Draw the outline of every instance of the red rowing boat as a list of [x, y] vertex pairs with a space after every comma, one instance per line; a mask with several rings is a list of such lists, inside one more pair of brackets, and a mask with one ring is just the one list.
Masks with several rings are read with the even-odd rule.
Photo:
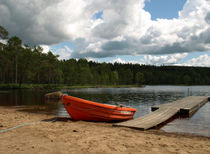
[[133, 119], [133, 116], [137, 109], [128, 107], [114, 106], [115, 105], [102, 104], [86, 100], [70, 96], [66, 95], [63, 95], [62, 99], [65, 107], [72, 119], [76, 120], [95, 121], [107, 121], [105, 122], [112, 121], [123, 121], [131, 119]]

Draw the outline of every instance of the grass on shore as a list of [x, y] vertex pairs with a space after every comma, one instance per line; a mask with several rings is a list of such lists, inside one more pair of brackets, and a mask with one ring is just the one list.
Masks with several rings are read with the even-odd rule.
[[68, 89], [85, 88], [119, 88], [136, 87], [142, 87], [139, 85], [72, 85], [56, 84], [22, 84], [20, 88], [19, 85], [20, 84], [0, 84], [0, 89]]

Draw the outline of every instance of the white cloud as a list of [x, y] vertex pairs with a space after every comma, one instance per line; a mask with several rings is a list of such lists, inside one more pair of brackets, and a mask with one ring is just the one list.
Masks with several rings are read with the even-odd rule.
[[184, 58], [189, 54], [185, 53], [179, 54], [179, 53], [177, 54], [163, 55], [159, 56], [147, 55], [145, 55], [143, 59], [139, 60], [141, 61], [141, 63], [153, 65], [163, 65], [161, 64], [168, 65], [175, 65], [177, 64]]
[[[169, 19], [159, 19], [156, 21], [152, 21], [149, 13], [143, 10], [144, 4], [139, 1], [132, 1], [132, 6], [127, 1], [123, 3], [119, 4], [114, 5], [106, 11], [106, 7], [103, 8], [104, 16], [104, 22], [98, 26], [93, 30], [93, 38], [97, 37], [97, 42], [100, 42], [100, 45], [95, 48], [89, 48], [85, 47], [82, 49], [75, 51], [72, 55], [76, 57], [90, 56], [91, 57], [104, 57], [120, 55], [129, 55], [152, 54], [162, 54], [183, 53], [197, 51], [206, 51], [210, 49], [210, 34], [209, 15], [210, 2], [206, 0], [201, 1], [199, 0], [188, 0], [185, 5], [183, 10], [179, 12], [179, 17], [176, 19], [167, 20]], [[118, 37], [124, 38], [121, 40], [117, 40]], [[93, 45], [96, 41], [91, 42]], [[116, 9], [111, 9], [114, 7]]]
[[[178, 52], [178, 54], [162, 55], [158, 56], [150, 55], [144, 55], [143, 58], [139, 58], [138, 62], [136, 59], [136, 61], [132, 60], [124, 60], [121, 58], [117, 58], [111, 61], [108, 61], [112, 63], [118, 62], [116, 63], [121, 63], [125, 64], [123, 63], [139, 64], [160, 65], [164, 64], [165, 65], [179, 65], [181, 60], [188, 56], [188, 53], [184, 53], [180, 54]], [[184, 65], [186, 65], [185, 63]]]
[[185, 63], [184, 64], [184, 65], [189, 66], [199, 66], [206, 67], [210, 67], [210, 56], [209, 56], [206, 54], [202, 55], [198, 56], [200, 57], [194, 58], [193, 58], [189, 60]]
[[57, 50], [56, 53], [59, 54], [59, 58], [57, 58], [62, 60], [63, 59], [69, 59], [71, 56], [72, 51], [69, 47], [65, 45], [64, 47]]
[[[30, 0], [0, 0], [0, 9], [1, 11], [0, 22], [12, 35], [16, 35], [23, 39], [25, 43], [34, 44], [43, 44], [50, 45], [69, 40], [75, 45], [75, 50], [70, 52], [65, 48], [58, 50], [62, 57], [107, 57], [119, 55], [162, 54], [184, 53], [196, 51], [205, 51], [210, 50], [210, 2], [209, 0], [187, 0], [177, 19], [158, 19], [152, 22], [150, 13], [144, 10], [144, 4], [145, 0], [73, 0], [38, 0], [34, 1]], [[144, 58], [152, 63], [159, 63], [163, 60], [171, 64], [176, 63], [177, 57], [152, 56]], [[102, 19], [93, 19], [94, 14], [98, 12], [103, 12]]]
[[188, 53], [181, 53], [183, 54], [178, 54], [162, 55], [158, 56], [150, 55], [146, 55], [142, 58], [139, 59], [139, 61], [124, 60], [120, 58], [117, 58], [109, 62], [111, 63], [115, 63], [115, 62], [124, 64], [126, 63], [139, 64], [156, 65], [156, 66], [165, 65], [183, 66], [195, 66], [206, 67], [210, 67], [210, 56], [207, 54], [200, 55], [199, 57], [190, 59], [183, 63], [182, 60], [188, 56]]
[[0, 39], [0, 43], [6, 44], [8, 42], [5, 40]]
[[121, 58], [117, 58], [109, 62], [112, 63], [121, 63], [122, 64], [129, 63], [129, 61], [122, 60]]
[[86, 8], [88, 4], [83, 0], [70, 0], [72, 1], [66, 0], [34, 0], [36, 1], [30, 0], [0, 0], [0, 6], [1, 10], [0, 23], [13, 35], [17, 35], [27, 43], [32, 44], [55, 44], [64, 41], [86, 36], [90, 28], [89, 27], [91, 23], [90, 20], [93, 12], [90, 11]]
[[46, 45], [40, 45], [40, 47], [44, 50], [41, 52], [45, 53], [48, 53], [50, 50], [50, 46]]
[[[62, 60], [63, 59], [69, 59], [71, 55], [72, 51], [68, 46], [64, 45], [63, 47], [56, 50], [53, 52], [57, 55], [59, 55], [58, 59]], [[51, 50], [50, 46], [46, 45], [40, 45], [40, 47], [44, 50], [41, 52], [46, 53], [48, 53], [50, 50], [51, 52]]]

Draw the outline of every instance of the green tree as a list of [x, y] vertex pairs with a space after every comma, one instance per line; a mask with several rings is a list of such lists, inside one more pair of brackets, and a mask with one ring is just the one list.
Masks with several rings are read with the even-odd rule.
[[78, 82], [79, 80], [78, 84], [86, 84], [91, 82], [92, 78], [92, 74], [91, 74], [88, 62], [86, 59], [80, 59], [78, 60], [79, 72], [79, 78]]
[[144, 74], [140, 72], [137, 72], [136, 75], [136, 83], [140, 85], [142, 85], [144, 83], [145, 79], [144, 78]]
[[22, 46], [21, 48], [22, 42], [17, 36], [14, 36], [10, 38], [9, 39], [7, 43], [7, 45], [9, 49], [12, 53], [13, 56], [14, 54], [15, 69], [15, 83], [19, 82], [18, 81], [18, 58], [20, 54], [21, 50], [22, 52]]
[[31, 48], [27, 45], [25, 45], [23, 49], [22, 48], [22, 52], [19, 55], [19, 59], [18, 57], [19, 63], [18, 61], [19, 65], [18, 64], [19, 68], [18, 66], [19, 73], [19, 88], [21, 88], [21, 84], [23, 83], [25, 78], [27, 78], [27, 74], [30, 70], [31, 63], [33, 60]]
[[191, 79], [189, 75], [185, 75], [184, 74], [183, 79], [184, 84], [188, 84], [189, 85], [191, 81]]
[[111, 75], [111, 81], [110, 79], [111, 84], [116, 84], [114, 85], [118, 84], [119, 76], [117, 71], [113, 71]]
[[74, 59], [71, 59], [67, 60], [63, 60], [61, 63], [63, 75], [63, 81], [66, 85], [67, 84], [73, 85], [77, 83], [79, 77], [78, 74], [78, 68], [77, 61]]
[[[7, 58], [6, 53], [4, 49], [5, 48], [5, 44], [4, 44], [0, 42], [0, 78], [1, 82], [4, 82], [6, 77], [6, 75], [5, 77], [7, 71], [9, 70], [8, 66], [10, 63], [9, 59]], [[0, 39], [4, 40], [8, 38], [8, 32], [5, 28], [0, 25]]]
[[3, 40], [8, 38], [8, 32], [5, 28], [0, 25], [0, 39], [4, 39]]

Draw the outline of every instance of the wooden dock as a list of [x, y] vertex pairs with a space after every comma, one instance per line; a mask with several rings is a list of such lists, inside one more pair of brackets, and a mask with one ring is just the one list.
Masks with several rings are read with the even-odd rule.
[[203, 96], [190, 96], [173, 102], [156, 106], [154, 106], [150, 109], [155, 112], [151, 112], [150, 114], [131, 120], [128, 121], [115, 124], [112, 126], [119, 126], [133, 128], [142, 130], [146, 130], [152, 128], [153, 128], [165, 122], [170, 119], [174, 116], [178, 114], [184, 115], [188, 115], [188, 116], [192, 114], [197, 110], [209, 100], [209, 97]]

